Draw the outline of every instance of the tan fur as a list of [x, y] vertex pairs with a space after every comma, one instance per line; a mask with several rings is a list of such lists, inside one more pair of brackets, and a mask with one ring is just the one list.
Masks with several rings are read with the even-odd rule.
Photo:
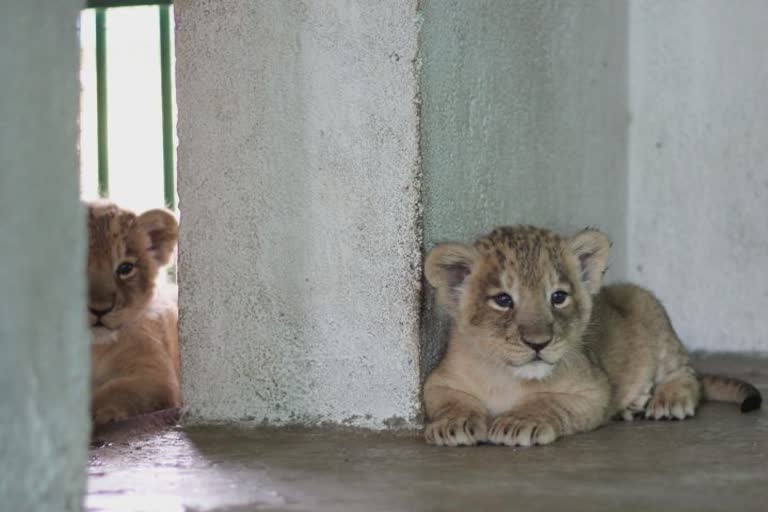
[[[95, 202], [87, 205], [88, 213], [88, 318], [92, 336], [91, 412], [94, 424], [98, 425], [161, 409], [180, 406], [176, 287], [157, 287], [155, 283], [159, 268], [170, 260], [177, 238], [177, 222], [171, 214], [163, 210], [152, 210], [138, 216], [111, 203]], [[120, 274], [121, 266], [126, 262], [134, 266], [130, 271]]]
[[[453, 446], [488, 441], [497, 444], [524, 446], [549, 443], [561, 436], [594, 429], [615, 417], [631, 420], [636, 414], [655, 419], [692, 417], [702, 396], [702, 388], [662, 305], [650, 292], [629, 284], [602, 287], [602, 277], [607, 267], [610, 242], [602, 232], [588, 229], [570, 238], [529, 226], [498, 228], [472, 245], [440, 244], [431, 251], [424, 266], [427, 279], [436, 289], [438, 300], [455, 320], [446, 355], [424, 384], [424, 398], [428, 420], [424, 435], [430, 444]], [[702, 381], [707, 396], [741, 402], [743, 411], [760, 404], [760, 394], [748, 384], [722, 377]]]

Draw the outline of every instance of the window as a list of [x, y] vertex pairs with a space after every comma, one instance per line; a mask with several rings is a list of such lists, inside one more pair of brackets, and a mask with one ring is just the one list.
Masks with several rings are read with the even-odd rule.
[[172, 209], [176, 208], [175, 173], [175, 90], [173, 82], [174, 53], [172, 36], [173, 22], [171, 1], [105, 0], [90, 0], [80, 18], [81, 62], [80, 170], [81, 194], [84, 200], [107, 196], [122, 206], [139, 211], [164, 205]]

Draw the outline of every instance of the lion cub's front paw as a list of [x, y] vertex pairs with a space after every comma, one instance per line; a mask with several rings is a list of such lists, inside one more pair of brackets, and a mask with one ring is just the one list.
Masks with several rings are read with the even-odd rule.
[[681, 420], [695, 415], [696, 403], [693, 396], [689, 393], [683, 392], [657, 392], [648, 404], [645, 411], [645, 417], [648, 419], [676, 419]]
[[447, 418], [443, 418], [435, 421], [428, 424], [425, 430], [425, 438], [427, 443], [439, 446], [471, 446], [487, 440], [487, 424], [486, 419], [474, 415], [470, 416]]
[[97, 425], [103, 425], [112, 422], [123, 420], [129, 417], [127, 413], [119, 408], [112, 406], [105, 406], [94, 410], [92, 414], [93, 423]]
[[558, 437], [554, 426], [546, 421], [533, 418], [519, 418], [512, 415], [502, 416], [492, 422], [488, 435], [488, 440], [492, 443], [500, 445], [515, 446], [523, 446], [542, 445], [551, 443]]

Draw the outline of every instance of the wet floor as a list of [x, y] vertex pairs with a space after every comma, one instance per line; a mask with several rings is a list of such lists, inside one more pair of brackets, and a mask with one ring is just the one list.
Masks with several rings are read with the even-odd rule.
[[[86, 507], [90, 511], [234, 512], [259, 511], [479, 511], [483, 510], [568, 511], [637, 510], [713, 511], [768, 511], [768, 411], [740, 415], [736, 405], [705, 404], [694, 419], [678, 422], [653, 422], [615, 423], [591, 433], [564, 438], [549, 446], [517, 449], [488, 446], [452, 449], [428, 447], [416, 433], [380, 434], [359, 431], [242, 429], [222, 427], [174, 428], [138, 434], [110, 433], [91, 449]], [[701, 360], [697, 366], [706, 370], [719, 370], [749, 379], [768, 395], [768, 359], [719, 357]]]

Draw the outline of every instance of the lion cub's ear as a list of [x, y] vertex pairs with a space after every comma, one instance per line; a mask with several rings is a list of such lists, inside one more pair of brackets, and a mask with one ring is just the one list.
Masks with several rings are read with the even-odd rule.
[[425, 262], [425, 274], [428, 281], [437, 291], [438, 302], [452, 308], [457, 304], [460, 291], [466, 278], [470, 273], [477, 254], [473, 248], [459, 243], [444, 243], [438, 245], [431, 250]]
[[143, 230], [148, 234], [151, 241], [150, 252], [159, 265], [164, 265], [168, 263], [172, 254], [177, 241], [178, 233], [178, 224], [176, 219], [171, 213], [166, 210], [160, 209], [152, 209], [140, 215], [137, 220], [138, 227]]
[[602, 279], [604, 274], [607, 269], [611, 243], [608, 237], [603, 233], [597, 230], [591, 229], [587, 229], [578, 233], [569, 240], [571, 249], [576, 256], [580, 266], [581, 278], [591, 294], [596, 294], [599, 290], [602, 284]]

